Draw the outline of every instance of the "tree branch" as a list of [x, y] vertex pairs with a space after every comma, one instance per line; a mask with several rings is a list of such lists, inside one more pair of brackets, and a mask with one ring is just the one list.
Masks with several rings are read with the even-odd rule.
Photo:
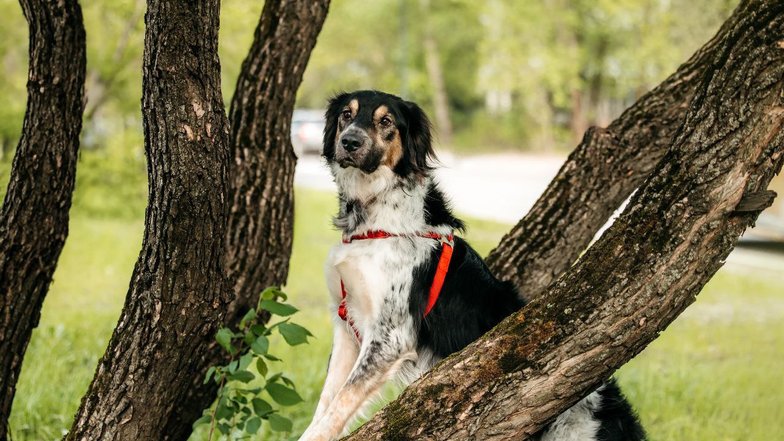
[[704, 69], [705, 73], [672, 147], [617, 221], [587, 253], [540, 297], [463, 351], [444, 360], [348, 439], [518, 439], [530, 436], [609, 377], [621, 365], [636, 355], [688, 306], [711, 276], [719, 269], [741, 233], [756, 220], [757, 212], [736, 212], [743, 195], [764, 191], [774, 174], [780, 172], [784, 158], [784, 58], [784, 3], [761, 0], [745, 0], [728, 22]]
[[502, 240], [486, 259], [491, 271], [499, 278], [512, 281], [529, 300], [535, 298], [583, 253], [599, 230], [616, 210], [648, 176], [664, 155], [682, 124], [690, 103], [705, 73], [707, 62], [714, 57], [720, 42], [725, 38], [730, 29], [725, 25], [714, 38], [700, 50], [674, 74], [653, 90], [642, 97], [606, 128], [592, 127], [586, 132], [582, 141], [570, 155], [548, 187], [532, 208]]

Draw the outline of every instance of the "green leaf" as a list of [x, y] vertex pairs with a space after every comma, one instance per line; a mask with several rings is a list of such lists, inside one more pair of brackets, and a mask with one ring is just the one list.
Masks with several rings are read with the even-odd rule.
[[232, 360], [227, 367], [227, 369], [229, 373], [233, 373], [236, 371], [239, 364], [239, 361], [237, 360]]
[[243, 342], [248, 346], [250, 346], [254, 341], [256, 337], [253, 332], [248, 331], [244, 334], [243, 338]]
[[260, 301], [262, 300], [266, 300], [273, 299], [276, 297], [276, 293], [279, 289], [277, 287], [271, 286], [266, 288], [265, 288], [260, 295]]
[[262, 324], [256, 324], [251, 326], [251, 329], [252, 333], [258, 336], [263, 335], [265, 335], [267, 327]]
[[258, 355], [263, 355], [267, 353], [269, 346], [269, 341], [266, 336], [260, 335], [262, 336], [257, 337], [255, 341], [251, 345], [251, 350]]
[[244, 382], [242, 383], [247, 383], [255, 379], [255, 375], [251, 372], [245, 370], [237, 371], [229, 376], [229, 380]]
[[239, 420], [241, 423], [245, 423], [251, 416], [252, 414], [251, 410], [246, 407], [243, 406], [237, 414], [238, 416], [239, 414]]
[[262, 358], [257, 358], [256, 365], [257, 370], [260, 374], [263, 377], [267, 377], [266, 376], [268, 372], [268, 368], [266, 364]]
[[299, 325], [292, 323], [281, 323], [278, 328], [279, 331], [289, 345], [293, 346], [298, 345], [303, 343], [307, 343], [307, 337], [312, 335], [307, 329]]
[[290, 305], [280, 303], [274, 300], [263, 300], [258, 304], [261, 308], [273, 314], [280, 316], [288, 316], [296, 313], [298, 309]]
[[231, 353], [234, 353], [234, 348], [231, 342], [233, 334], [228, 328], [221, 328], [217, 333], [215, 338], [218, 343], [227, 351]]
[[241, 357], [239, 361], [238, 370], [246, 370], [246, 369], [254, 358], [252, 353], [248, 352]]
[[224, 423], [220, 423], [216, 425], [216, 428], [221, 434], [226, 435], [228, 434], [230, 430], [230, 426], [228, 424]]
[[250, 310], [246, 312], [246, 313], [241, 320], [239, 326], [240, 329], [245, 329], [248, 323], [252, 321], [257, 317], [255, 308], [251, 308]]
[[268, 383], [265, 387], [270, 396], [278, 403], [285, 406], [290, 406], [298, 403], [302, 401], [302, 399], [297, 392], [293, 389], [278, 383]]
[[264, 357], [271, 361], [281, 361], [281, 359], [271, 354], [270, 354], [266, 353], [268, 354], [263, 354]]
[[211, 415], [207, 414], [206, 414], [197, 419], [193, 424], [194, 428], [199, 425], [209, 423], [213, 420], [212, 419]]
[[248, 420], [245, 427], [245, 431], [250, 434], [254, 434], [257, 433], [261, 425], [261, 419], [258, 417], [253, 417], [249, 419]]
[[254, 411], [254, 413], [259, 416], [263, 416], [269, 413], [273, 410], [272, 406], [266, 401], [260, 398], [255, 398], [251, 401]]
[[292, 429], [292, 422], [287, 418], [281, 416], [277, 414], [271, 414], [267, 417], [270, 424], [270, 429], [274, 431], [283, 432], [290, 432]]
[[211, 366], [208, 370], [205, 376], [205, 378], [203, 382], [203, 384], [206, 384], [211, 381], [212, 377], [216, 370], [216, 368], [215, 366]]
[[279, 298], [286, 300], [287, 296], [279, 287], [275, 286], [271, 286], [264, 289], [260, 296], [260, 299], [267, 300], [271, 299], [273, 300]]
[[228, 402], [224, 396], [219, 402], [216, 409], [215, 414], [215, 418], [218, 420], [224, 419], [226, 420], [230, 419], [233, 415], [233, 410], [228, 406]]
[[245, 394], [256, 395], [260, 393], [262, 389], [261, 387], [257, 387], [255, 388], [237, 388], [236, 391], [240, 392]]
[[290, 387], [294, 388], [294, 382], [290, 379], [282, 375], [280, 377], [283, 382]]

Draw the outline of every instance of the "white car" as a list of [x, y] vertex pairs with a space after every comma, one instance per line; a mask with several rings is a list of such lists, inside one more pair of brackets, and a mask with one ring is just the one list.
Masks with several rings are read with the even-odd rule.
[[291, 139], [294, 150], [298, 157], [308, 154], [320, 154], [322, 149], [322, 143], [325, 124], [323, 110], [298, 109], [293, 111], [291, 127]]

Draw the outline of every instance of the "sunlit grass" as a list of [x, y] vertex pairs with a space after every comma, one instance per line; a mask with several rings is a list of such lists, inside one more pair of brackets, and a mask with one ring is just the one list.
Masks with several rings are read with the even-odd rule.
[[[784, 386], [780, 380], [784, 364], [784, 299], [779, 281], [752, 274], [738, 274], [728, 269], [722, 270], [699, 296], [696, 303], [639, 356], [617, 374], [626, 393], [638, 409], [652, 440], [772, 440], [784, 437]], [[71, 225], [71, 232], [24, 363], [10, 424], [14, 440], [59, 440], [69, 425], [117, 321], [141, 242], [142, 220], [92, 219], [75, 213]], [[331, 342], [328, 302], [321, 270], [329, 247], [340, 238], [329, 222], [336, 202], [333, 195], [300, 189], [296, 196], [295, 242], [288, 291], [292, 303], [301, 310], [293, 319], [309, 328], [317, 337], [308, 345], [292, 348], [275, 341], [270, 351], [285, 360], [271, 368], [285, 371], [294, 380], [306, 403], [283, 410], [294, 422], [294, 433], [300, 433], [308, 424], [324, 378]], [[467, 239], [485, 255], [508, 229], [508, 225], [468, 219]], [[291, 435], [262, 433], [257, 439], [271, 440], [288, 439]], [[206, 438], [200, 433], [193, 440]]]
[[118, 317], [129, 283], [131, 271], [141, 245], [143, 223], [138, 221], [97, 220], [77, 217], [71, 221], [69, 238], [61, 256], [52, 286], [45, 302], [39, 326], [34, 332], [23, 365], [10, 422], [13, 438], [19, 440], [49, 440], [60, 439], [70, 424], [81, 397], [88, 386], [96, 367], [98, 358], [102, 355]]
[[743, 276], [724, 270], [713, 279], [691, 307], [647, 349], [623, 368], [619, 375], [621, 384], [636, 406], [654, 440], [765, 440], [784, 439], [784, 386], [781, 381], [781, 373], [784, 368], [784, 300], [781, 281]]

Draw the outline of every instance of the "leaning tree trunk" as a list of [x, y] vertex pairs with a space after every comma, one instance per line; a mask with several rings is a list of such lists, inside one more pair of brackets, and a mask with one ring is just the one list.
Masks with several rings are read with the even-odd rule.
[[[224, 265], [237, 297], [229, 305], [225, 322], [234, 327], [248, 309], [256, 305], [259, 293], [267, 286], [286, 284], [293, 237], [293, 182], [296, 159], [291, 145], [290, 126], [297, 91], [310, 55], [327, 14], [329, 0], [267, 0], [255, 32], [254, 41], [243, 64], [229, 114], [231, 125], [230, 144], [234, 151], [231, 173], [231, 207], [225, 245]], [[192, 424], [215, 399], [217, 389], [213, 383], [203, 384], [204, 374], [210, 366], [228, 363], [228, 354], [213, 341], [204, 356], [194, 361], [188, 396], [167, 424], [166, 432], [172, 439], [181, 440], [187, 439], [192, 429]]]
[[765, 189], [774, 174], [782, 169], [784, 150], [784, 3], [763, 0], [745, 1], [728, 22], [705, 64], [694, 98], [668, 152], [616, 222], [588, 252], [541, 296], [462, 352], [443, 361], [349, 439], [525, 439], [585, 395], [646, 346], [691, 303], [707, 281], [718, 270], [744, 230], [753, 223], [760, 211], [770, 205], [775, 194]]
[[146, 18], [142, 106], [149, 181], [149, 203], [146, 213], [144, 239], [121, 317], [67, 437], [72, 440], [166, 440], [166, 423], [184, 402], [191, 384], [189, 372], [193, 371], [223, 320], [227, 305], [233, 297], [223, 269], [224, 240], [228, 213], [228, 123], [223, 106], [220, 84], [220, 66], [217, 53], [219, 12], [219, 1], [149, 0]]
[[76, 0], [54, 2], [42, 0], [21, 0], [21, 5], [29, 26], [29, 51], [28, 100], [22, 133], [13, 163], [8, 188], [0, 216], [0, 439], [5, 439], [8, 419], [23, 358], [33, 329], [37, 326], [43, 301], [48, 289], [61, 251], [68, 233], [68, 221], [74, 182], [82, 118], [86, 59], [85, 52], [85, 35], [80, 6]]

